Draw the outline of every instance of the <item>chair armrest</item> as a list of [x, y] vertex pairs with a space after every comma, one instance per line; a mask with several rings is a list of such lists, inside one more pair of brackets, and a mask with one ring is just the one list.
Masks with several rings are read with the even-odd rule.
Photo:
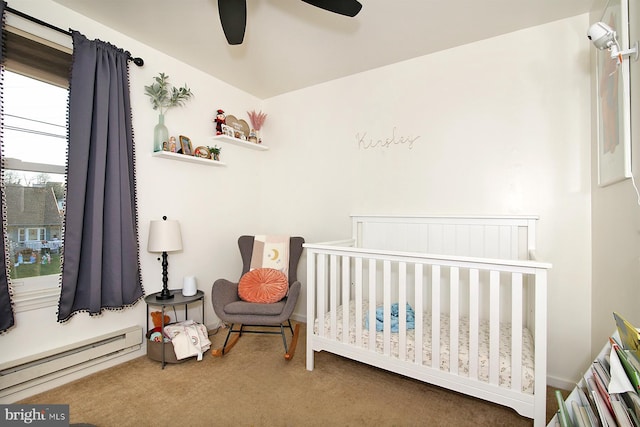
[[224, 307], [231, 302], [239, 301], [240, 299], [238, 295], [238, 284], [225, 279], [218, 279], [213, 283], [211, 295], [213, 308], [219, 318], [224, 312]]
[[301, 283], [298, 281], [296, 281], [292, 284], [291, 284], [285, 305], [285, 306], [280, 317], [285, 319], [289, 319], [295, 308], [301, 289]]

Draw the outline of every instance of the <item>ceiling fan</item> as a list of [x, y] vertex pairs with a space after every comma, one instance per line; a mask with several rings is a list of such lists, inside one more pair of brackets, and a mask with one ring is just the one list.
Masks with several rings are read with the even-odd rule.
[[[218, 0], [218, 6], [220, 19], [225, 36], [230, 45], [240, 45], [243, 41], [246, 25], [246, 0]], [[363, 6], [356, 0], [301, 0], [306, 3], [326, 10], [335, 13], [351, 17], [356, 16]]]

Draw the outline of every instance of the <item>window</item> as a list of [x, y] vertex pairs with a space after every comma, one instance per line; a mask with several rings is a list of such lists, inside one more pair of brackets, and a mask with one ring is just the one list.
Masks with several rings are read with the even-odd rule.
[[17, 241], [20, 243], [25, 243], [27, 240], [36, 241], [42, 240], [46, 238], [45, 228], [18, 228], [18, 237]]
[[67, 145], [66, 118], [68, 89], [5, 70], [3, 86], [4, 131], [3, 136], [5, 163], [4, 183], [5, 187], [8, 246], [11, 268], [11, 281], [16, 301], [16, 310], [20, 308], [21, 295], [32, 301], [35, 294], [41, 305], [43, 296], [49, 305], [57, 300], [61, 258], [66, 154]]
[[15, 19], [10, 15], [5, 29], [2, 118], [4, 127], [2, 135], [3, 145], [7, 235], [7, 255], [11, 262], [11, 282], [15, 312], [56, 305], [59, 295], [60, 259], [64, 205], [65, 171], [67, 144], [66, 121], [69, 78], [71, 66], [71, 39], [66, 39], [56, 32], [45, 29], [27, 29], [19, 19]]
[[6, 202], [7, 248], [10, 265], [14, 307], [16, 312], [56, 305], [59, 295], [60, 262], [67, 140], [66, 135], [66, 120], [69, 72], [71, 64], [71, 48], [19, 29], [19, 24], [5, 32], [3, 87], [3, 118], [4, 194]]

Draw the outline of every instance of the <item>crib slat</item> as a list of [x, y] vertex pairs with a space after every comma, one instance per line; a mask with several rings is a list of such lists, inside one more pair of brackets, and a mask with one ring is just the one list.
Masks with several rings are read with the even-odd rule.
[[429, 224], [428, 227], [429, 231], [428, 233], [427, 252], [432, 253], [444, 253], [443, 242], [444, 237], [443, 232], [443, 224]]
[[472, 225], [464, 226], [464, 225], [460, 228], [466, 228], [468, 233], [470, 251], [468, 255], [482, 257], [486, 256], [485, 251], [485, 226], [479, 225]]
[[403, 361], [406, 360], [407, 311], [406, 307], [407, 301], [407, 292], [406, 263], [401, 261], [398, 265], [398, 271], [399, 293], [398, 299], [399, 307], [399, 336], [398, 334], [399, 341], [398, 358]]
[[376, 345], [376, 260], [372, 258], [369, 261], [369, 285], [368, 306], [369, 331], [368, 340], [369, 348], [371, 351], [375, 351]]
[[469, 271], [470, 289], [470, 294], [469, 299], [470, 303], [469, 312], [469, 377], [472, 378], [477, 379], [479, 374], [478, 368], [479, 368], [479, 307], [480, 302], [479, 279], [479, 273], [478, 269], [472, 269]]
[[341, 302], [343, 314], [342, 334], [342, 343], [349, 343], [350, 327], [349, 323], [350, 321], [349, 311], [350, 305], [349, 303], [350, 299], [350, 257], [346, 256], [342, 256], [342, 267], [341, 265], [342, 279], [341, 283], [342, 289], [342, 300]]
[[329, 302], [330, 304], [329, 311], [331, 315], [330, 322], [330, 335], [331, 339], [335, 340], [337, 336], [337, 301], [338, 297], [337, 288], [337, 276], [338, 278], [337, 268], [338, 264], [336, 255], [331, 255], [329, 259], [330, 261], [330, 285], [329, 287], [330, 291]]
[[500, 276], [498, 271], [490, 270], [490, 277], [489, 289], [490, 297], [490, 310], [489, 321], [490, 325], [489, 340], [489, 382], [492, 384], [498, 384], [499, 376], [499, 341], [500, 335], [499, 331], [500, 309]]
[[383, 342], [384, 340], [383, 350], [385, 355], [390, 355], [391, 351], [391, 275], [390, 260], [383, 260], [383, 308], [384, 312], [383, 329]]
[[319, 323], [318, 328], [318, 334], [323, 337], [327, 336], [325, 332], [326, 296], [327, 289], [326, 274], [326, 264], [327, 254], [318, 254], [317, 259], [318, 268], [317, 269], [317, 277], [318, 275], [317, 284], [317, 296], [318, 300], [317, 309], [318, 310], [317, 317]]
[[421, 366], [423, 362], [423, 354], [422, 350], [423, 346], [423, 315], [424, 311], [423, 300], [423, 264], [417, 263], [414, 267], [415, 300], [415, 353], [415, 358], [414, 360], [415, 364]]
[[458, 359], [459, 361], [459, 300], [459, 269], [456, 267], [450, 267], [450, 313], [449, 317], [450, 327], [450, 338], [449, 347], [450, 351], [449, 358], [449, 371], [454, 374], [458, 374], [459, 366]]
[[519, 252], [518, 243], [518, 238], [519, 234], [518, 227], [514, 225], [507, 227], [503, 227], [508, 229], [508, 231], [505, 231], [504, 238], [506, 242], [505, 242], [501, 248], [500, 257], [504, 259], [518, 259]]
[[356, 295], [355, 293], [356, 315], [355, 325], [356, 327], [356, 345], [359, 349], [363, 346], [362, 341], [362, 334], [363, 326], [362, 322], [363, 316], [362, 308], [363, 298], [363, 271], [362, 258], [358, 256], [355, 260], [355, 287]]
[[307, 317], [309, 320], [307, 330], [307, 339], [306, 354], [306, 369], [310, 371], [314, 370], [314, 353], [313, 346], [310, 344], [313, 340], [314, 331], [312, 325], [313, 320], [316, 319], [315, 312], [315, 294], [317, 289], [316, 276], [316, 270], [315, 268], [317, 264], [316, 259], [317, 255], [312, 251], [307, 251], [307, 283], [309, 291], [307, 294]]
[[522, 357], [523, 339], [522, 341], [523, 317], [522, 301], [523, 295], [523, 278], [521, 273], [512, 273], [511, 278], [512, 300], [511, 304], [512, 310], [511, 326], [512, 324], [511, 351], [511, 388], [517, 391], [522, 391]]
[[538, 269], [535, 274], [534, 284], [535, 288], [535, 346], [534, 350], [535, 370], [535, 378], [534, 382], [535, 396], [535, 412], [536, 426], [544, 425], [545, 416], [546, 383], [547, 361], [546, 357], [547, 347], [547, 309], [546, 311], [548, 293], [547, 274], [547, 269]]
[[432, 354], [432, 367], [440, 370], [440, 324], [441, 308], [440, 304], [441, 300], [441, 294], [440, 283], [441, 285], [440, 269], [440, 265], [433, 265], [431, 277], [432, 283], [432, 328], [431, 332]]

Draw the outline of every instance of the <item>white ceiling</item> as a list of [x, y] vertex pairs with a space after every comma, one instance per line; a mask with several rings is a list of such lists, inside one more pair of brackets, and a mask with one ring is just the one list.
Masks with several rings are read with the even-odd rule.
[[[221, 29], [216, 0], [52, 0], [60, 4], [174, 57], [262, 99], [356, 73], [506, 33], [588, 12], [594, 0], [360, 0], [364, 6], [355, 19], [333, 14], [309, 5], [299, 0], [247, 0], [247, 28], [243, 45], [229, 47]], [[90, 38], [95, 37], [88, 28], [76, 28]]]

